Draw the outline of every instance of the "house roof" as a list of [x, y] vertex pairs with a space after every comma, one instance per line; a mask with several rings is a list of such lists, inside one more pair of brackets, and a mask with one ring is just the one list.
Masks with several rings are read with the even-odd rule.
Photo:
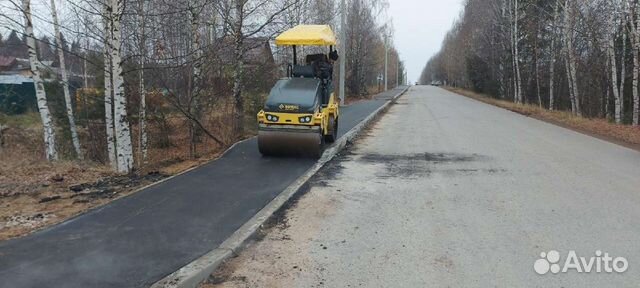
[[10, 67], [15, 64], [16, 60], [16, 58], [15, 57], [7, 56], [1, 56], [0, 54], [0, 67]]
[[[274, 62], [273, 55], [268, 38], [258, 37], [244, 38], [242, 48], [244, 51], [244, 62], [247, 64], [262, 64]], [[226, 37], [219, 40], [214, 47], [217, 58], [221, 59], [223, 63], [230, 63], [234, 60], [233, 41], [232, 37]]]

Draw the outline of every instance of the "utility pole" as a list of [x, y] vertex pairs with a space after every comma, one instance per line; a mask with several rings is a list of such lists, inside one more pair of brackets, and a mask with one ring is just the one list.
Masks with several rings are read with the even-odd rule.
[[346, 98], [345, 88], [346, 70], [346, 10], [346, 0], [341, 0], [341, 25], [340, 29], [341, 29], [340, 37], [341, 57], [339, 57], [340, 61], [340, 74], [339, 83], [340, 105], [343, 106]]
[[384, 91], [387, 91], [388, 89], [388, 78], [387, 80], [388, 72], [388, 35], [386, 30], [385, 33], [385, 54], [384, 73]]

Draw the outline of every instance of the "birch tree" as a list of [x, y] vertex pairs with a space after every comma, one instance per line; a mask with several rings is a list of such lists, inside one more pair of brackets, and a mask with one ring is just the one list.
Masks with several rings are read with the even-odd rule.
[[145, 0], [139, 0], [138, 15], [138, 27], [139, 41], [140, 59], [139, 82], [140, 105], [139, 110], [139, 144], [140, 163], [145, 163], [147, 156], [148, 141], [146, 127], [146, 99], [145, 78], [144, 68], [145, 70], [146, 52], [145, 16], [144, 18], [145, 8]]
[[566, 57], [565, 59], [568, 84], [569, 84], [571, 108], [574, 115], [582, 116], [580, 108], [580, 101], [576, 69], [576, 59], [573, 40], [574, 42], [575, 32], [574, 28], [575, 22], [575, 0], [566, 0], [564, 10], [565, 10], [564, 33]]
[[[192, 95], [189, 98], [189, 109], [196, 119], [200, 119], [202, 115], [202, 107], [200, 101], [200, 86], [202, 67], [202, 47], [200, 31], [200, 17], [202, 10], [202, 6], [197, 1], [194, 3], [189, 3], [189, 12], [191, 19], [191, 46], [193, 50], [191, 53], [192, 57], [191, 63], [192, 67], [191, 88], [189, 92]], [[196, 156], [196, 143], [197, 131], [198, 127], [193, 120], [190, 126], [191, 142], [191, 146], [190, 151], [192, 158]]]
[[[615, 38], [617, 30], [616, 20], [618, 11], [616, 5], [616, 3], [612, 1], [611, 4], [612, 11], [610, 12], [607, 25], [608, 30], [607, 53], [610, 62], [611, 86], [613, 91], [614, 101], [614, 113], [615, 121], [618, 125], [622, 123], [622, 94], [623, 90], [622, 87], [618, 86], [618, 68], [615, 50]], [[624, 54], [623, 57], [624, 60]]]
[[519, 43], [519, 37], [518, 26], [519, 18], [518, 14], [519, 8], [519, 0], [514, 0], [512, 8], [512, 43], [513, 55], [514, 83], [514, 95], [516, 103], [522, 103], [521, 76], [520, 66]]
[[632, 125], [637, 126], [639, 125], [640, 104], [640, 100], [638, 88], [638, 84], [640, 69], [640, 20], [640, 5], [636, 1], [630, 0], [630, 3], [627, 3], [629, 11], [629, 32], [631, 35], [633, 51], [633, 69], [632, 92], [633, 99], [632, 118]]
[[108, 159], [111, 166], [114, 170], [118, 170], [118, 159], [116, 156], [115, 129], [114, 124], [113, 101], [113, 85], [111, 53], [111, 42], [112, 36], [111, 23], [112, 11], [110, 2], [106, 2], [103, 6], [103, 17], [104, 39], [103, 51], [104, 63], [104, 99], [105, 121], [106, 139]]
[[556, 0], [555, 5], [552, 23], [551, 26], [551, 39], [550, 50], [551, 60], [549, 66], [549, 110], [553, 111], [555, 104], [554, 91], [555, 87], [555, 69], [557, 56], [556, 51], [557, 27], [558, 23], [560, 3], [558, 2], [561, 0]]
[[111, 0], [110, 4], [111, 14], [111, 34], [110, 41], [113, 89], [114, 101], [114, 120], [117, 164], [117, 171], [121, 173], [127, 173], [132, 171], [133, 167], [133, 155], [129, 123], [127, 114], [126, 99], [122, 64], [123, 62], [121, 55], [121, 39], [122, 35], [121, 26], [121, 22], [124, 10], [124, 0]]
[[624, 117], [624, 90], [626, 79], [626, 55], [628, 35], [627, 30], [625, 27], [627, 25], [626, 16], [625, 6], [626, 1], [621, 0], [620, 15], [619, 21], [615, 25], [621, 28], [619, 28], [621, 35], [622, 46], [620, 56], [621, 60], [620, 61], [620, 75], [619, 94], [621, 98], [620, 105], [621, 105], [620, 109], [622, 114], [621, 117]]
[[73, 105], [70, 94], [69, 87], [68, 73], [66, 69], [66, 66], [60, 30], [60, 27], [57, 15], [55, 0], [50, 1], [55, 36], [56, 48], [60, 65], [60, 70], [62, 81], [62, 86], [63, 90], [67, 116], [69, 124], [69, 127], [73, 145], [78, 159], [83, 159], [83, 154], [81, 150], [80, 143], [77, 131], [73, 109]]
[[233, 89], [232, 93], [234, 101], [234, 109], [235, 113], [234, 130], [236, 137], [242, 137], [244, 132], [244, 100], [242, 96], [242, 75], [244, 66], [243, 61], [243, 41], [244, 43], [243, 28], [244, 20], [245, 16], [244, 7], [247, 1], [245, 0], [235, 0], [235, 13], [232, 27], [234, 44], [233, 55], [234, 59], [233, 76], [234, 81], [233, 84]]
[[49, 110], [44, 84], [39, 71], [39, 61], [36, 52], [36, 41], [33, 29], [30, 0], [22, 0], [22, 13], [24, 14], [26, 42], [28, 49], [30, 69], [34, 83], [36, 94], [38, 110], [43, 124], [45, 151], [46, 157], [49, 161], [58, 160], [58, 153], [56, 147], [56, 140], [55, 129], [51, 114]]

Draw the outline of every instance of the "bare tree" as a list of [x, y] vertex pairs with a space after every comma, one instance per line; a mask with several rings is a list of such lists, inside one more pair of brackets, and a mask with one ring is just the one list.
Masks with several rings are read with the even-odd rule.
[[516, 103], [522, 103], [522, 91], [521, 87], [522, 83], [521, 78], [520, 64], [519, 43], [520, 36], [518, 31], [519, 23], [519, 0], [513, 0], [513, 3], [511, 11], [512, 19], [511, 18], [512, 28], [512, 52], [514, 75], [514, 99]]
[[38, 108], [43, 125], [44, 135], [44, 140], [46, 152], [46, 157], [49, 161], [58, 159], [58, 153], [56, 147], [56, 140], [55, 129], [51, 114], [48, 107], [47, 98], [43, 81], [40, 74], [39, 65], [39, 61], [36, 52], [36, 41], [33, 29], [30, 0], [22, 0], [22, 13], [24, 14], [26, 42], [28, 49], [30, 69], [34, 83], [36, 94]]
[[580, 98], [578, 90], [578, 83], [576, 69], [577, 62], [574, 45], [576, 13], [575, 0], [566, 0], [564, 9], [565, 13], [564, 26], [565, 24], [564, 35], [566, 56], [565, 60], [566, 66], [567, 77], [570, 89], [571, 111], [576, 115], [581, 116], [580, 103]]
[[632, 92], [633, 100], [632, 121], [632, 125], [637, 126], [639, 125], [640, 111], [640, 98], [638, 88], [638, 84], [640, 69], [640, 19], [640, 6], [637, 1], [629, 0], [630, 3], [627, 2], [629, 19], [628, 23], [629, 31], [631, 35], [633, 51], [632, 55], [633, 61], [633, 69]]
[[121, 54], [121, 39], [122, 35], [121, 26], [121, 22], [124, 10], [124, 0], [111, 0], [109, 7], [111, 23], [110, 24], [111, 31], [110, 40], [112, 75], [114, 98], [114, 119], [117, 166], [117, 171], [121, 173], [127, 173], [132, 171], [133, 167], [133, 155], [130, 130], [127, 112], [127, 101], [125, 93], [123, 70], [123, 60]]
[[550, 49], [551, 60], [549, 66], [549, 110], [554, 110], [555, 102], [554, 94], [555, 78], [555, 69], [557, 56], [556, 53], [556, 48], [557, 30], [560, 4], [560, 0], [555, 0], [555, 6], [553, 14], [553, 19], [551, 25], [551, 40]]
[[[611, 1], [611, 9], [607, 26], [609, 30], [607, 52], [610, 60], [611, 79], [614, 98], [615, 120], [618, 124], [622, 123], [622, 113], [623, 81], [618, 87], [618, 68], [615, 47], [615, 38], [618, 26], [616, 25], [619, 12], [616, 1]], [[623, 60], [624, 58], [624, 50], [623, 52]], [[624, 76], [624, 71], [621, 77]]]
[[139, 109], [139, 141], [138, 145], [139, 155], [139, 163], [145, 163], [147, 157], [148, 145], [148, 141], [146, 123], [146, 99], [145, 78], [145, 74], [144, 74], [147, 50], [146, 47], [145, 20], [145, 0], [138, 0], [138, 30], [140, 58], [139, 81], [140, 104]]
[[81, 150], [73, 109], [73, 104], [71, 101], [71, 97], [69, 89], [69, 84], [68, 73], [66, 67], [66, 63], [64, 55], [59, 23], [56, 9], [55, 0], [50, 1], [51, 6], [56, 46], [57, 51], [60, 64], [60, 71], [62, 80], [62, 84], [66, 109], [72, 141], [76, 154], [79, 159], [83, 159], [83, 154]]
[[112, 50], [111, 45], [112, 34], [111, 25], [111, 6], [110, 2], [106, 2], [103, 6], [103, 16], [104, 38], [103, 54], [104, 60], [104, 99], [105, 121], [106, 138], [108, 159], [110, 164], [114, 170], [118, 170], [118, 159], [116, 156], [116, 151], [115, 132], [113, 106], [113, 86], [111, 50]]

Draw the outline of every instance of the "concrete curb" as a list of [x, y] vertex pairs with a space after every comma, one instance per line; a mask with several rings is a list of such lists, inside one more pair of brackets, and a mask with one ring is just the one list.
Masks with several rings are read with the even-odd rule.
[[256, 214], [247, 222], [238, 229], [217, 248], [202, 256], [152, 285], [152, 288], [188, 288], [196, 287], [205, 280], [206, 280], [213, 271], [227, 259], [238, 253], [259, 230], [266, 221], [275, 213], [284, 206], [286, 202], [298, 192], [325, 164], [331, 160], [350, 142], [365, 128], [410, 88], [410, 85], [369, 115], [332, 145], [326, 149], [323, 155], [314, 166], [313, 166]]

